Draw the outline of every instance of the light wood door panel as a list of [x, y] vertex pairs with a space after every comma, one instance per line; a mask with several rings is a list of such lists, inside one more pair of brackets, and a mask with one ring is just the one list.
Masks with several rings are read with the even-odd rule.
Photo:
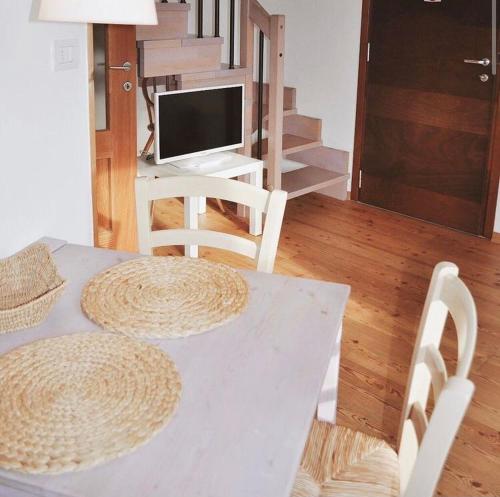
[[[130, 251], [137, 251], [134, 185], [137, 165], [136, 135], [137, 131], [136, 114], [137, 63], [136, 46], [136, 35], [134, 26], [108, 25], [106, 29], [105, 49], [106, 53], [106, 102], [107, 124], [106, 129], [96, 131], [96, 154], [93, 175], [94, 217], [95, 246]], [[126, 71], [109, 69], [110, 66], [121, 66], [126, 62], [131, 62], [131, 71]], [[130, 92], [124, 89], [125, 82], [130, 82], [132, 86]]]

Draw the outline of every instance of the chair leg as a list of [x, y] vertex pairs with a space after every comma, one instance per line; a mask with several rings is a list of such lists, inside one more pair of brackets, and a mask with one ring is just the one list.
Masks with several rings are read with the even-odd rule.
[[216, 199], [217, 204], [221, 212], [224, 214], [226, 213], [226, 211], [222, 202], [220, 199]]

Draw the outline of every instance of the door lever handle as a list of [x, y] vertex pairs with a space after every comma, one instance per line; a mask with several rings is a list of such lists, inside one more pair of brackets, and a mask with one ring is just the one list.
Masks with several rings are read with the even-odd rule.
[[[129, 62], [125, 62], [122, 66], [108, 66], [107, 69], [114, 70], [121, 70], [127, 72], [131, 70], [132, 66], [133, 65]], [[101, 67], [106, 67], [106, 64], [104, 63], [98, 63], [97, 65]]]
[[491, 62], [490, 59], [486, 58], [484, 58], [480, 60], [470, 59], [466, 59], [465, 58], [464, 63], [469, 64], [473, 64], [480, 65], [484, 67], [485, 67], [489, 66]]
[[120, 70], [128, 72], [131, 70], [132, 66], [133, 65], [129, 62], [125, 62], [122, 66], [109, 66], [108, 69], [113, 70]]

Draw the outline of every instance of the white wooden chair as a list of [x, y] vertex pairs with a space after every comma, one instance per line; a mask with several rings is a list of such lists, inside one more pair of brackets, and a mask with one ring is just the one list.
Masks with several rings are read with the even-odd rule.
[[[473, 394], [474, 384], [467, 379], [475, 350], [477, 330], [477, 316], [474, 301], [468, 289], [458, 276], [458, 268], [453, 264], [444, 262], [437, 265], [434, 271], [424, 308], [415, 346], [404, 403], [398, 441], [398, 454], [382, 440], [342, 427], [315, 421], [311, 430], [293, 492], [293, 497], [326, 497], [343, 495], [351, 497], [397, 496], [410, 497], [433, 497], [446, 460]], [[454, 321], [458, 339], [458, 358], [455, 376], [448, 378], [447, 369], [439, 349], [446, 320], [449, 313]], [[431, 389], [435, 404], [430, 420], [426, 415]]]
[[[276, 256], [288, 193], [277, 190], [271, 192], [239, 181], [221, 178], [201, 176], [181, 176], [183, 177], [151, 178], [141, 177], [136, 179], [136, 200], [139, 246], [139, 250], [142, 254], [151, 255], [154, 247], [177, 245], [207, 246], [232, 251], [251, 258], [256, 261], [258, 271], [272, 273]], [[162, 199], [176, 197], [192, 198], [203, 197], [216, 198], [244, 205], [266, 214], [265, 226], [260, 244], [245, 238], [209, 230], [175, 229], [152, 231], [150, 208], [151, 202]]]

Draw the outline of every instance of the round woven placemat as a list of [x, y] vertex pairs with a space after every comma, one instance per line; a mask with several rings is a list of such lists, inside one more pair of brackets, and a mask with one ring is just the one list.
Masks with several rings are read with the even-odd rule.
[[181, 382], [174, 364], [159, 348], [119, 335], [96, 333], [86, 333], [37, 341], [13, 350], [0, 358], [0, 468], [35, 474], [55, 474], [86, 469], [126, 454], [147, 442], [164, 427], [174, 412], [180, 398]]
[[178, 257], [147, 257], [129, 261], [118, 265], [93, 278], [85, 287], [82, 297], [82, 307], [87, 316], [106, 330], [123, 333], [129, 336], [151, 338], [178, 338], [209, 331], [235, 318], [243, 312], [248, 303], [248, 286], [243, 277], [233, 269], [221, 264], [212, 263], [202, 259], [193, 259]]

